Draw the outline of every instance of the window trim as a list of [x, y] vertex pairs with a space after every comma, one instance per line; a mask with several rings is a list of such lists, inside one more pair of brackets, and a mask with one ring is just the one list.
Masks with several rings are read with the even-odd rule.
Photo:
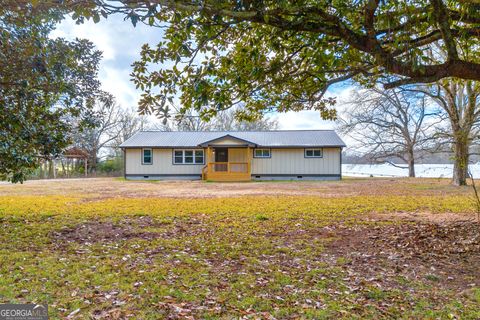
[[[323, 148], [305, 148], [304, 151], [304, 158], [310, 159], [313, 158], [323, 158]], [[307, 151], [309, 151], [312, 150], [314, 155], [314, 151], [316, 150], [319, 150], [320, 152], [320, 156], [314, 156], [316, 155], [308, 156], [307, 155]]]
[[[253, 152], [253, 157], [256, 158], [264, 159], [271, 158], [272, 155], [271, 148], [255, 148]], [[256, 151], [258, 150], [268, 150], [269, 154], [269, 156], [256, 156]]]
[[[205, 165], [205, 150], [203, 149], [196, 149], [189, 148], [185, 149], [172, 149], [172, 164], [175, 165]], [[185, 151], [192, 151], [193, 153], [193, 162], [191, 163], [186, 163], [185, 160]], [[175, 152], [177, 151], [181, 151], [182, 153], [182, 163], [179, 163], [175, 162]], [[203, 161], [201, 163], [197, 162], [195, 162], [196, 158], [195, 152], [197, 151], [201, 151], [203, 156], [202, 155], [202, 159]]]
[[[153, 163], [153, 148], [142, 148], [141, 161], [143, 166], [144, 165], [152, 165]], [[145, 162], [145, 157], [144, 152], [145, 150], [149, 150], [150, 152], [150, 162]]]

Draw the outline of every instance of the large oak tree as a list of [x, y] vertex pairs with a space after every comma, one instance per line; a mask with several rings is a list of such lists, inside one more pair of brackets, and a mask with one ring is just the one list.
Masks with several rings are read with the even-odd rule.
[[[179, 93], [185, 110], [193, 108], [206, 117], [244, 101], [244, 118], [252, 117], [266, 110], [275, 109], [281, 111], [307, 109], [318, 109], [325, 118], [335, 117], [335, 113], [331, 106], [334, 101], [323, 96], [329, 86], [347, 79], [353, 79], [364, 84], [372, 84], [380, 77], [393, 75], [394, 80], [385, 86], [392, 87], [410, 83], [429, 83], [450, 77], [474, 80], [480, 80], [480, 64], [478, 60], [478, 39], [480, 35], [480, 5], [469, 1], [460, 2], [441, 0], [392, 1], [365, 0], [361, 1], [263, 0], [119, 0], [65, 1], [79, 18], [91, 17], [95, 19], [113, 13], [122, 13], [134, 23], [141, 21], [160, 28], [164, 38], [156, 47], [144, 46], [141, 60], [134, 64], [133, 81], [145, 92], [140, 107], [144, 111], [168, 113], [170, 101]], [[429, 49], [434, 45], [441, 49], [443, 59], [433, 59]]]

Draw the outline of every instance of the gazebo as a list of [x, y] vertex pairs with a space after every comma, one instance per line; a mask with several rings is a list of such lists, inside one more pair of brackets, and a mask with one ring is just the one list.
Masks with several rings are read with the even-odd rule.
[[84, 160], [84, 165], [85, 177], [89, 176], [88, 175], [88, 159], [89, 155], [88, 152], [80, 148], [76, 147], [72, 147], [68, 149], [62, 154], [62, 157], [66, 159], [66, 170], [67, 176], [68, 176], [75, 162], [75, 160]]

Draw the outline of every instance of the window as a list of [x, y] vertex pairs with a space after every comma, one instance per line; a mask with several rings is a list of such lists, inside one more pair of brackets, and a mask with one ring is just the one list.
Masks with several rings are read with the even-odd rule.
[[269, 158], [271, 157], [271, 153], [270, 149], [255, 149], [254, 152], [254, 157], [257, 158]]
[[142, 164], [147, 165], [153, 164], [152, 163], [152, 157], [153, 159], [152, 149], [142, 149]]
[[204, 151], [202, 150], [174, 150], [173, 159], [174, 164], [203, 164], [204, 162]]
[[174, 153], [174, 163], [178, 164], [182, 164], [183, 162], [183, 151], [181, 150], [175, 150]]
[[191, 150], [185, 150], [184, 153], [184, 163], [186, 163], [190, 164], [194, 163], [193, 151]]
[[204, 154], [203, 150], [195, 150], [195, 163], [202, 163], [203, 165], [204, 159]]
[[305, 149], [305, 158], [322, 158], [323, 156], [323, 154], [322, 149]]

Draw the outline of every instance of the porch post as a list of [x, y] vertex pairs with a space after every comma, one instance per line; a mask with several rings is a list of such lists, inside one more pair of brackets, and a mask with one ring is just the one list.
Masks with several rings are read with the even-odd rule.
[[207, 172], [210, 172], [211, 152], [211, 148], [209, 145], [207, 148]]
[[247, 148], [247, 173], [250, 174], [251, 172], [251, 148], [249, 145]]

